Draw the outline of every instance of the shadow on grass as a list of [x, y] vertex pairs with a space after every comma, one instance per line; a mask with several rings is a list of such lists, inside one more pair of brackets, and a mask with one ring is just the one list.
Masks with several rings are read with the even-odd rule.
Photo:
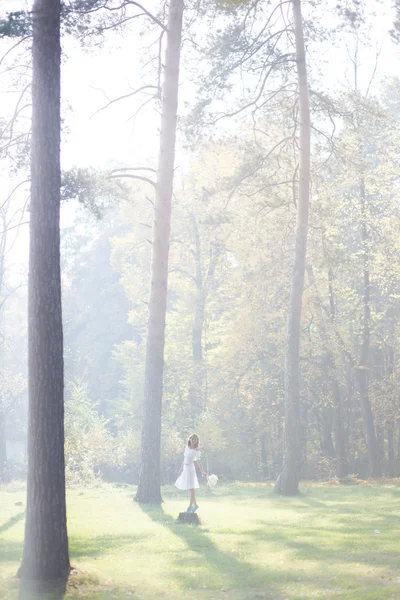
[[[328, 559], [330, 565], [331, 564], [344, 562], [366, 564], [372, 567], [381, 566], [397, 568], [398, 564], [398, 558], [391, 548], [386, 550], [377, 544], [376, 548], [371, 546], [370, 528], [367, 532], [360, 528], [350, 528], [345, 522], [343, 530], [334, 530], [339, 539], [334, 542], [330, 536], [324, 536], [324, 530], [318, 527], [309, 527], [301, 533], [293, 534], [293, 526], [286, 526], [280, 523], [279, 528], [266, 526], [265, 522], [260, 522], [264, 527], [242, 533], [260, 542], [270, 542], [277, 543], [286, 548], [292, 549], [296, 554], [296, 560], [312, 561], [321, 563], [321, 569]], [[304, 537], [309, 538], [304, 541]]]
[[67, 580], [62, 580], [54, 582], [47, 582], [27, 581], [21, 580], [19, 590], [18, 600], [63, 600], [67, 589]]
[[150, 537], [151, 533], [147, 534], [112, 535], [110, 535], [91, 537], [70, 537], [69, 546], [71, 560], [84, 557], [96, 557], [106, 553], [111, 550], [119, 549], [123, 546], [132, 546], [132, 551], [134, 551], [136, 542]]
[[[242, 484], [239, 482], [221, 482], [216, 488], [202, 487], [195, 491], [198, 498], [219, 498], [234, 497], [236, 502], [240, 503], [248, 501], [249, 497], [253, 499], [262, 499], [272, 494], [273, 487], [271, 485], [259, 483], [255, 484]], [[163, 498], [166, 500], [182, 498], [182, 493], [173, 486], [165, 486], [162, 491]]]
[[24, 518], [25, 512], [23, 511], [12, 517], [7, 521], [4, 524], [0, 525], [0, 533], [3, 533], [12, 527]]
[[[378, 496], [387, 495], [390, 501], [394, 498], [400, 498], [400, 490], [391, 488], [378, 488], [362, 486], [360, 486], [348, 488], [348, 487], [329, 488], [325, 489], [319, 488], [303, 491], [298, 496], [290, 497], [278, 496], [272, 493], [268, 495], [268, 500], [274, 505], [279, 505], [280, 509], [297, 510], [317, 509], [325, 511], [327, 514], [334, 513], [339, 514], [343, 516], [347, 515], [381, 515], [382, 511], [376, 501]], [[385, 509], [384, 518], [388, 514]]]
[[8, 541], [0, 539], [0, 564], [7, 562], [18, 562], [21, 560], [23, 549], [23, 543], [21, 540], [20, 542]]
[[[186, 588], [197, 587], [206, 587], [217, 589], [222, 587], [243, 589], [248, 588], [261, 588], [263, 592], [263, 600], [272, 599], [277, 600], [281, 598], [275, 583], [283, 575], [269, 569], [256, 566], [245, 562], [236, 557], [234, 553], [220, 550], [200, 526], [179, 523], [169, 515], [165, 513], [162, 507], [151, 505], [140, 505], [141, 510], [153, 521], [169, 529], [175, 535], [182, 539], [195, 556], [181, 555], [176, 559], [176, 569], [174, 574]], [[190, 567], [196, 568], [197, 572], [208, 578], [205, 582], [193, 579], [196, 574], [187, 572]], [[284, 574], [285, 581], [295, 581], [299, 578], [296, 572]], [[205, 564], [209, 570], [204, 571]]]

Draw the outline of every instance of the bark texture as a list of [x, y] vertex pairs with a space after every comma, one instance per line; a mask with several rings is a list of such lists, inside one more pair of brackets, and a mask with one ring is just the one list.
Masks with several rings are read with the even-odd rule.
[[193, 251], [196, 269], [195, 282], [196, 290], [194, 314], [192, 325], [192, 345], [193, 373], [189, 393], [191, 405], [191, 420], [193, 428], [196, 428], [206, 404], [206, 374], [207, 368], [203, 348], [203, 343], [206, 314], [206, 309], [208, 294], [211, 286], [214, 280], [216, 268], [220, 257], [221, 251], [219, 243], [215, 242], [211, 245], [207, 269], [203, 263], [200, 232], [195, 215], [192, 213], [190, 214], [193, 227], [195, 247]]
[[[342, 396], [336, 372], [337, 372], [334, 355], [330, 351], [328, 358], [331, 369], [331, 375], [332, 389], [335, 409], [334, 422], [335, 443], [336, 465], [336, 476], [340, 479], [344, 479], [348, 474], [348, 466], [346, 444], [343, 420]], [[329, 292], [329, 314], [331, 323], [336, 332], [336, 310], [334, 293], [333, 288], [333, 274], [330, 268], [328, 272]]]
[[0, 482], [6, 482], [7, 462], [7, 458], [6, 435], [6, 415], [4, 410], [0, 406]]
[[169, 7], [167, 39], [164, 74], [162, 90], [162, 109], [160, 139], [159, 159], [158, 163], [152, 253], [151, 278], [145, 371], [144, 402], [144, 415], [143, 420], [140, 476], [136, 500], [142, 503], [161, 503], [160, 478], [160, 454], [165, 332], [167, 297], [168, 263], [170, 238], [171, 216], [177, 119], [180, 55], [183, 11], [183, 0], [171, 0]]
[[20, 573], [24, 581], [47, 582], [66, 580], [69, 570], [68, 544], [66, 518], [64, 451], [63, 344], [61, 298], [59, 212], [60, 208], [60, 0], [35, 0], [32, 13], [33, 23], [32, 124], [29, 282], [28, 301], [29, 418], [28, 423], [28, 461], [27, 506], [23, 557]]
[[294, 265], [289, 303], [286, 343], [285, 366], [285, 447], [282, 470], [275, 485], [275, 492], [284, 495], [294, 495], [298, 493], [298, 486], [300, 478], [302, 449], [301, 444], [300, 409], [300, 371], [299, 356], [302, 301], [306, 260], [306, 251], [308, 231], [310, 174], [310, 115], [306, 60], [301, 5], [301, 0], [292, 0], [299, 96], [300, 129], [299, 142], [300, 149], [299, 166], [299, 185]]

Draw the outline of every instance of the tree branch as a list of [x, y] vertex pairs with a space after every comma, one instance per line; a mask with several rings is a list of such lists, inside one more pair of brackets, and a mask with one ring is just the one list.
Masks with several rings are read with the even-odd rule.
[[18, 183], [9, 194], [0, 207], [0, 210], [2, 210], [13, 195], [20, 186], [30, 183], [30, 179], [28, 179]]
[[138, 8], [144, 12], [149, 18], [166, 32], [167, 31], [167, 27], [156, 17], [151, 13], [144, 8], [141, 4], [135, 1], [131, 0], [127, 0], [126, 4], [130, 4], [137, 7]]
[[20, 45], [24, 43], [28, 38], [29, 40], [31, 36], [25, 36], [15, 44], [9, 49], [7, 51], [1, 58], [0, 61], [0, 65], [1, 65], [9, 54], [16, 48]]
[[168, 271], [168, 273], [172, 273], [175, 272], [180, 273], [185, 275], [196, 283], [196, 279], [193, 275], [182, 269], [178, 268], [173, 268]]
[[132, 171], [148, 171], [154, 173], [158, 172], [156, 170], [156, 169], [149, 167], [125, 167], [123, 168], [119, 168], [112, 171], [111, 172], [110, 174], [114, 174], [121, 171], [121, 172]]
[[159, 88], [158, 86], [150, 85], [145, 85], [130, 93], [119, 97], [109, 101], [108, 104], [101, 108], [96, 111], [93, 114], [90, 118], [92, 118], [100, 112], [106, 109], [111, 105], [122, 100], [132, 97], [141, 92], [142, 92], [147, 89], [154, 89], [158, 91], [156, 92], [159, 92]]
[[106, 178], [109, 179], [126, 178], [130, 178], [143, 181], [148, 183], [154, 187], [155, 189], [156, 187], [156, 183], [150, 179], [144, 176], [130, 174], [128, 173], [123, 173], [119, 174], [111, 174]]
[[26, 222], [19, 223], [15, 225], [7, 227], [5, 230], [1, 231], [0, 230], [0, 235], [2, 235], [14, 229], [21, 227], [22, 225], [29, 224], [29, 221], [24, 221]]
[[263, 93], [267, 83], [268, 78], [277, 65], [283, 62], [288, 58], [292, 56], [292, 54], [286, 54], [281, 56], [279, 60], [270, 63], [269, 68], [263, 79], [260, 89], [255, 99], [249, 102], [245, 105], [237, 110], [230, 113], [221, 113], [215, 120], [216, 123], [223, 118], [236, 116], [253, 106], [257, 109], [257, 103], [260, 99]]

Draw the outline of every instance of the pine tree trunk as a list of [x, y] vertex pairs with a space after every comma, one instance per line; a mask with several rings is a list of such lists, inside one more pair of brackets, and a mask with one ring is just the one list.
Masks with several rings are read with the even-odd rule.
[[299, 94], [300, 129], [299, 190], [298, 199], [294, 265], [289, 305], [286, 343], [285, 366], [285, 446], [283, 464], [283, 469], [279, 476], [275, 486], [275, 492], [284, 495], [293, 495], [298, 493], [301, 465], [300, 392], [300, 366], [299, 361], [301, 314], [305, 267], [309, 209], [310, 165], [310, 117], [306, 61], [301, 6], [301, 0], [292, 0]]
[[335, 399], [334, 431], [335, 435], [336, 472], [336, 476], [340, 479], [344, 479], [348, 474], [348, 468], [346, 448], [343, 427], [341, 400], [339, 386], [335, 380], [333, 383], [333, 391]]
[[348, 390], [348, 411], [347, 416], [348, 420], [347, 424], [348, 438], [348, 453], [349, 473], [354, 473], [357, 471], [356, 462], [356, 457], [359, 433], [357, 423], [358, 423], [359, 413], [358, 415], [360, 409], [359, 404], [354, 397], [355, 386], [355, 382], [352, 381], [352, 374], [347, 377], [349, 381]]
[[[343, 479], [348, 476], [348, 467], [346, 447], [342, 414], [342, 396], [336, 374], [336, 367], [333, 353], [329, 353], [329, 360], [332, 372], [331, 381], [335, 408], [334, 421], [335, 449], [336, 459], [336, 475], [338, 479]], [[328, 274], [329, 303], [330, 313], [330, 320], [336, 328], [336, 310], [334, 293], [333, 288], [333, 274], [330, 268]]]
[[30, 229], [29, 281], [28, 300], [28, 356], [29, 378], [28, 456], [27, 503], [24, 550], [20, 573], [24, 581], [48, 582], [65, 581], [69, 571], [69, 564], [66, 513], [64, 451], [63, 346], [60, 265], [60, 232], [59, 228], [60, 206], [60, 0], [35, 0], [32, 16], [33, 20], [32, 125]]
[[201, 257], [201, 250], [200, 235], [195, 217], [192, 213], [191, 218], [194, 230], [195, 244], [195, 248], [194, 255], [196, 267], [195, 286], [196, 284], [195, 311], [192, 326], [192, 344], [193, 374], [189, 393], [192, 411], [191, 420], [194, 426], [198, 421], [202, 411], [203, 399], [204, 362], [203, 359], [203, 332], [205, 316], [205, 309], [206, 297]]
[[4, 410], [0, 406], [0, 482], [5, 482], [7, 478], [6, 479], [7, 467], [7, 458], [6, 435], [6, 415]]
[[170, 0], [164, 77], [162, 91], [162, 108], [159, 155], [156, 192], [152, 252], [151, 279], [145, 371], [144, 402], [140, 476], [136, 499], [142, 503], [158, 503], [162, 502], [160, 487], [160, 453], [165, 331], [167, 296], [168, 263], [170, 235], [177, 117], [180, 56], [183, 10], [183, 0]]
[[[4, 397], [0, 399], [0, 482], [5, 482], [7, 479], [7, 456], [6, 433], [7, 410], [6, 403], [9, 399]], [[2, 217], [2, 222], [1, 226], [3, 230], [0, 240], [0, 294], [2, 296], [5, 271], [5, 257], [7, 237], [7, 221], [6, 217], [7, 207], [5, 207]], [[3, 365], [4, 367], [4, 357], [5, 339], [3, 335], [2, 337], [0, 349]], [[1, 321], [3, 321], [3, 312], [1, 315]]]
[[322, 413], [322, 430], [321, 451], [322, 455], [329, 458], [335, 458], [336, 454], [332, 438], [332, 433], [334, 422], [334, 409], [331, 405], [323, 408]]
[[198, 423], [205, 405], [205, 400], [204, 385], [206, 374], [206, 367], [203, 350], [203, 339], [205, 320], [207, 298], [210, 285], [214, 278], [216, 268], [220, 254], [220, 248], [218, 243], [213, 244], [210, 253], [208, 268], [204, 277], [204, 269], [202, 262], [201, 243], [199, 230], [195, 215], [191, 212], [191, 218], [193, 226], [195, 242], [195, 248], [194, 255], [196, 267], [196, 274], [195, 278], [196, 290], [194, 318], [192, 324], [192, 343], [193, 373], [189, 393], [192, 411], [191, 420], [194, 427]]
[[266, 479], [269, 477], [268, 453], [268, 440], [266, 432], [263, 432], [260, 437], [260, 447], [261, 465], [263, 478]]
[[306, 401], [301, 407], [300, 414], [300, 429], [301, 449], [302, 453], [301, 458], [301, 463], [303, 470], [308, 472], [308, 446], [307, 442], [309, 438], [309, 407]]
[[375, 428], [376, 432], [377, 446], [379, 462], [381, 470], [381, 472], [384, 472], [384, 466], [386, 461], [385, 446], [385, 432], [383, 427], [378, 427], [378, 426]]
[[395, 474], [395, 464], [394, 441], [394, 434], [393, 429], [389, 426], [388, 431], [387, 429], [388, 451], [388, 472], [389, 476], [393, 477]]
[[[394, 347], [396, 336], [396, 324], [397, 322], [396, 309], [388, 309], [388, 315], [391, 325], [391, 341], [389, 349], [387, 376], [388, 378], [392, 379], [394, 368], [395, 354]], [[394, 445], [395, 433], [395, 424], [390, 419], [387, 423], [388, 460], [388, 472], [389, 476], [394, 477], [395, 475], [395, 449]]]

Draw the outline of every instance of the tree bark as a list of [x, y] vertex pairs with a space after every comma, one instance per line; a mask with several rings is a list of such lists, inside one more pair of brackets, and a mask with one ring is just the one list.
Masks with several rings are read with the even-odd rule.
[[[395, 354], [394, 347], [396, 336], [396, 325], [397, 321], [396, 308], [387, 310], [387, 314], [390, 320], [390, 342], [388, 354], [388, 365], [386, 375], [390, 380], [392, 380], [394, 368]], [[395, 449], [394, 445], [395, 431], [395, 424], [392, 419], [388, 419], [386, 424], [387, 428], [388, 456], [388, 466], [387, 470], [390, 477], [395, 477]]]
[[388, 452], [388, 466], [387, 471], [389, 476], [392, 477], [394, 476], [395, 454], [394, 453], [394, 434], [393, 429], [389, 426], [387, 430]]
[[[328, 360], [331, 367], [332, 373], [331, 379], [335, 410], [334, 417], [335, 450], [336, 458], [336, 475], [338, 479], [343, 479], [348, 476], [348, 464], [342, 414], [342, 397], [338, 381], [336, 375], [336, 368], [334, 356], [330, 351]], [[333, 274], [331, 269], [328, 269], [328, 276], [329, 302], [330, 319], [336, 331], [336, 310], [334, 293], [333, 288]]]
[[400, 476], [400, 420], [398, 417], [397, 422], [397, 459], [395, 462], [395, 474], [396, 476]]
[[268, 453], [268, 440], [266, 432], [263, 432], [260, 436], [260, 450], [261, 466], [263, 478], [266, 479], [269, 477]]
[[[7, 480], [7, 454], [6, 433], [7, 411], [7, 404], [9, 399], [4, 397], [0, 399], [0, 482], [3, 482]], [[0, 243], [0, 296], [2, 296], [5, 271], [5, 257], [7, 237], [7, 225], [6, 212], [8, 208], [7, 206], [2, 215], [2, 224], [3, 234], [1, 234]], [[3, 335], [2, 337], [0, 349], [3, 366], [4, 368], [4, 355], [5, 339]], [[1, 322], [3, 319], [3, 312], [1, 315]], [[10, 200], [8, 205], [10, 207]]]
[[194, 253], [196, 269], [195, 283], [196, 287], [195, 308], [194, 316], [192, 324], [192, 344], [193, 374], [189, 393], [191, 405], [193, 427], [198, 422], [204, 408], [205, 401], [204, 386], [204, 382], [206, 374], [206, 367], [204, 359], [203, 346], [203, 338], [205, 318], [206, 304], [210, 285], [214, 278], [216, 268], [220, 254], [220, 248], [218, 243], [214, 243], [211, 248], [207, 272], [204, 277], [202, 259], [200, 233], [195, 215], [191, 212], [191, 219], [194, 231], [195, 245], [195, 249]]
[[196, 269], [195, 282], [196, 287], [195, 308], [195, 312], [192, 325], [192, 344], [193, 374], [189, 392], [192, 414], [192, 423], [195, 424], [198, 420], [201, 414], [203, 401], [202, 394], [204, 374], [203, 347], [203, 331], [205, 315], [206, 293], [203, 274], [201, 255], [201, 249], [200, 234], [195, 216], [191, 213], [191, 218], [193, 226], [195, 242], [195, 248], [194, 253]]
[[63, 344], [60, 266], [60, 52], [60, 0], [35, 0], [32, 15], [33, 22], [32, 119], [30, 235], [28, 310], [28, 352], [29, 386], [27, 508], [23, 556], [20, 573], [25, 582], [46, 582], [65, 581], [69, 572], [69, 564], [66, 516], [64, 452]]
[[340, 390], [336, 380], [333, 380], [332, 384], [335, 401], [334, 427], [335, 441], [336, 467], [336, 475], [338, 479], [344, 479], [348, 474], [348, 467], [346, 447], [343, 427], [342, 410]]
[[309, 211], [310, 165], [310, 115], [306, 60], [301, 7], [301, 0], [292, 0], [299, 95], [300, 129], [299, 189], [298, 200], [294, 265], [289, 304], [286, 343], [285, 366], [285, 448], [283, 462], [283, 469], [279, 476], [275, 486], [275, 492], [284, 495], [294, 495], [298, 493], [301, 465], [300, 393], [299, 389], [300, 381], [300, 366], [299, 362], [302, 297], [303, 295]]
[[7, 478], [6, 476], [7, 470], [7, 458], [6, 435], [6, 415], [4, 409], [0, 406], [0, 482], [5, 482]]
[[162, 90], [162, 108], [159, 155], [158, 163], [152, 251], [151, 278], [145, 371], [144, 402], [140, 474], [136, 500], [142, 503], [161, 503], [160, 478], [160, 454], [165, 332], [167, 296], [168, 262], [170, 235], [177, 117], [180, 56], [183, 12], [183, 0], [170, 0], [164, 76]]
[[360, 362], [358, 370], [358, 380], [363, 417], [366, 429], [368, 453], [370, 469], [370, 473], [372, 477], [381, 477], [381, 470], [377, 440], [369, 397], [369, 365], [370, 343], [370, 284], [369, 261], [368, 238], [366, 206], [365, 189], [365, 185], [363, 177], [361, 177], [360, 184], [361, 231], [362, 254], [363, 264], [363, 329]]
[[329, 458], [335, 458], [336, 454], [332, 438], [332, 434], [334, 422], [334, 408], [331, 406], [325, 406], [322, 411], [322, 431], [321, 450], [321, 454]]

